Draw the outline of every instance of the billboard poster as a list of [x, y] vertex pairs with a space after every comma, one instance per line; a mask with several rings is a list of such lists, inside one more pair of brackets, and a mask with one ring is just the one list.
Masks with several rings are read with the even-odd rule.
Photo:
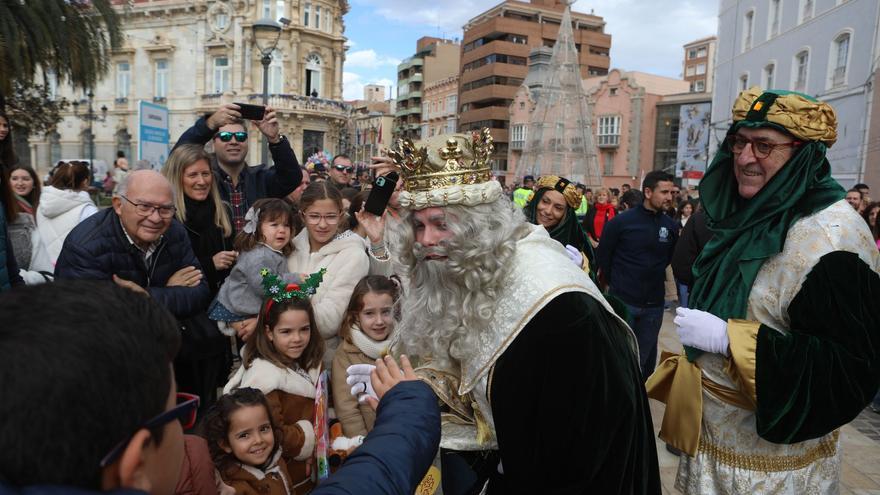
[[702, 178], [708, 162], [709, 126], [711, 115], [711, 102], [686, 104], [680, 106], [680, 122], [677, 147], [677, 158], [675, 172], [676, 177], [688, 179], [698, 179]]
[[169, 154], [169, 143], [170, 139], [169, 126], [169, 113], [167, 107], [141, 100], [139, 104], [138, 127], [138, 160], [145, 160], [150, 162], [151, 168], [158, 171], [162, 168]]

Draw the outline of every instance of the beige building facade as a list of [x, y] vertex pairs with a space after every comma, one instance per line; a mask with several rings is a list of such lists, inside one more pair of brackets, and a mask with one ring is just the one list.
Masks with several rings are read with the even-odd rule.
[[[112, 53], [110, 72], [94, 89], [93, 107], [99, 116], [101, 107], [107, 107], [105, 119], [93, 122], [95, 159], [111, 163], [119, 149], [132, 161], [137, 159], [138, 137], [138, 107], [141, 100], [166, 106], [169, 111], [169, 131], [171, 144], [200, 117], [228, 102], [262, 104], [263, 68], [257, 44], [264, 46], [272, 40], [254, 38], [252, 26], [257, 19], [290, 19], [290, 24], [282, 29], [268, 69], [268, 104], [277, 110], [281, 127], [301, 161], [318, 149], [337, 153], [350, 109], [342, 100], [342, 69], [344, 58], [344, 35], [342, 17], [349, 8], [347, 0], [201, 0], [196, 2], [176, 0], [136, 0], [118, 2], [123, 24], [123, 45]], [[30, 136], [31, 160], [38, 169], [45, 170], [58, 159], [88, 157], [88, 122], [67, 112], [54, 133], [43, 136]], [[85, 94], [56, 82], [57, 96], [80, 101], [79, 112], [83, 113], [86, 106]], [[249, 163], [260, 163], [260, 133], [251, 128]]]
[[358, 165], [371, 163], [371, 157], [379, 154], [381, 149], [389, 147], [392, 143], [392, 135], [394, 123], [395, 100], [383, 100], [379, 98], [386, 93], [386, 86], [372, 84], [364, 86], [364, 99], [348, 102], [351, 106], [350, 135], [350, 158]]
[[457, 122], [458, 74], [425, 85], [422, 112], [422, 124], [421, 135], [423, 139], [440, 134], [457, 132]]
[[425, 87], [457, 75], [459, 70], [460, 45], [452, 40], [430, 37], [423, 37], [418, 40], [416, 53], [398, 64], [397, 101], [394, 129], [394, 136], [401, 138], [420, 139], [426, 137], [422, 133], [424, 120], [422, 113]]
[[717, 36], [711, 36], [693, 41], [684, 45], [683, 77], [690, 85], [690, 92], [699, 93], [712, 93], [714, 85], [714, 62], [716, 55]]

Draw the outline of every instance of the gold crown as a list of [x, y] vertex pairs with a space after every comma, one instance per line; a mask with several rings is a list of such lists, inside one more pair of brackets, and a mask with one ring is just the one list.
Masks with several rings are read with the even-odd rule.
[[494, 149], [493, 140], [487, 128], [483, 128], [480, 132], [475, 132], [469, 137], [461, 134], [439, 135], [415, 144], [410, 139], [399, 139], [387, 154], [401, 170], [404, 190], [413, 193], [450, 187], [483, 183], [491, 180], [491, 169], [489, 165], [489, 157]]

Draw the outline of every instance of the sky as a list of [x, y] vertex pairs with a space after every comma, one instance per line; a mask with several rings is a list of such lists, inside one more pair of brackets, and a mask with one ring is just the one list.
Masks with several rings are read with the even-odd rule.
[[[351, 10], [345, 17], [345, 34], [349, 41], [343, 73], [344, 99], [363, 99], [363, 86], [367, 84], [383, 84], [396, 94], [396, 66], [402, 60], [415, 54], [417, 40], [424, 35], [462, 39], [462, 26], [470, 19], [496, 5], [503, 0], [350, 0]], [[718, 0], [576, 0], [572, 10], [602, 16], [606, 23], [605, 32], [611, 35], [611, 68], [640, 71], [675, 78], [682, 77], [683, 44], [717, 33]]]

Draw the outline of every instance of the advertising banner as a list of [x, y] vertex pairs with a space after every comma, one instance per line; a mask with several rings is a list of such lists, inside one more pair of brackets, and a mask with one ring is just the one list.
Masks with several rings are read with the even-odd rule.
[[158, 171], [162, 168], [169, 154], [169, 143], [170, 139], [169, 128], [169, 113], [167, 107], [141, 100], [139, 104], [138, 127], [138, 160], [146, 160], [150, 162], [151, 168]]
[[687, 179], [701, 179], [705, 171], [708, 161], [709, 127], [711, 115], [711, 103], [683, 104], [680, 109], [680, 121], [677, 150], [677, 158], [675, 172], [677, 177]]

